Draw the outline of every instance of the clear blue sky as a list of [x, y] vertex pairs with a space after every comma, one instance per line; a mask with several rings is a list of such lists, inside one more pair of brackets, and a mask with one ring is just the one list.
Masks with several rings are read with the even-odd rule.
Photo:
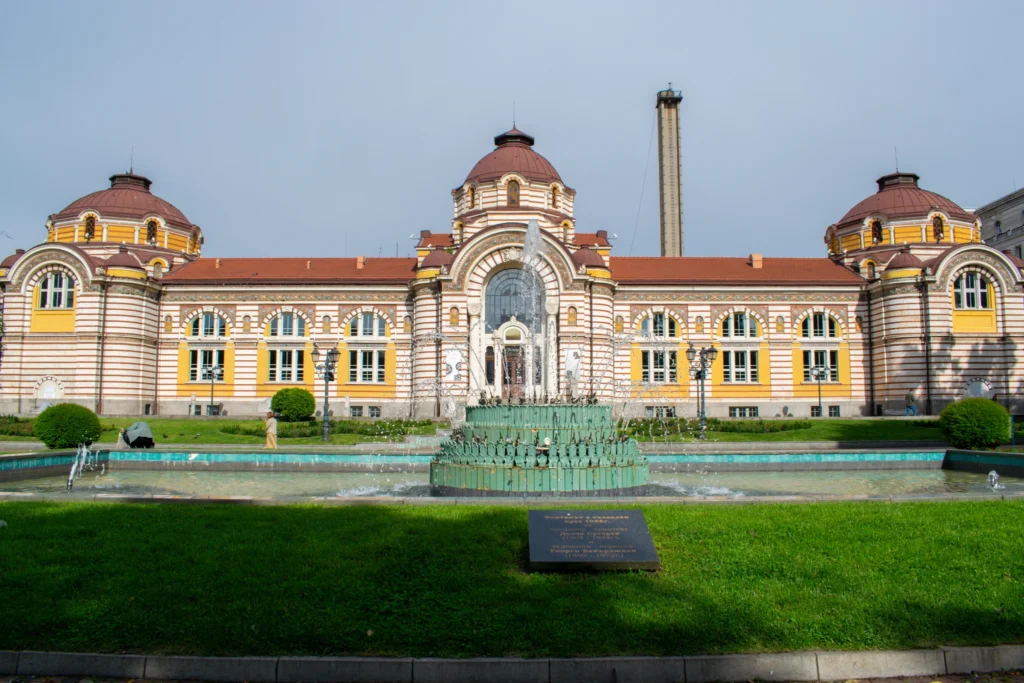
[[657, 254], [657, 144], [647, 160], [656, 92], [670, 81], [685, 94], [682, 109], [686, 245], [687, 255], [824, 255], [823, 230], [876, 188], [873, 180], [894, 168], [893, 147], [898, 145], [900, 169], [918, 172], [923, 186], [971, 208], [992, 201], [1024, 181], [1020, 31], [1024, 21], [1023, 2], [641, 2], [487, 3], [0, 2], [0, 231], [0, 252], [43, 242], [45, 218], [82, 195], [106, 187], [109, 174], [126, 170], [133, 145], [136, 171], [153, 179], [153, 189], [206, 231], [205, 256], [342, 255], [412, 254], [411, 232], [448, 230], [452, 213], [450, 193], [511, 122], [514, 99], [519, 124], [577, 194], [578, 229], [619, 233], [613, 254], [628, 254], [640, 207], [633, 255]]

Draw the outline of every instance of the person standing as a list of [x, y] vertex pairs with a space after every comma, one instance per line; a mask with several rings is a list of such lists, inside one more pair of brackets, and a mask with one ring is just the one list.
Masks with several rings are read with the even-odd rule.
[[913, 390], [910, 390], [905, 397], [906, 410], [905, 415], [908, 416], [917, 416], [916, 398]]
[[277, 421], [272, 411], [267, 413], [266, 420], [266, 443], [265, 448], [270, 449], [277, 449]]

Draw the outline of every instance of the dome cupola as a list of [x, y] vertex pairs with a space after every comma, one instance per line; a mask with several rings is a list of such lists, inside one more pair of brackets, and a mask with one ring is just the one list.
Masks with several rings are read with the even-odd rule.
[[514, 128], [494, 138], [495, 149], [478, 161], [466, 178], [466, 182], [480, 183], [498, 180], [506, 174], [515, 173], [527, 180], [544, 183], [561, 182], [559, 174], [548, 160], [533, 149], [534, 137]]

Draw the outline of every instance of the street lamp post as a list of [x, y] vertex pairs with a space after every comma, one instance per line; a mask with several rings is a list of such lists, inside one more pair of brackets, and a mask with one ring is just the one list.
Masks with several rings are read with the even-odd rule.
[[214, 365], [203, 369], [203, 379], [209, 379], [211, 385], [210, 390], [210, 402], [208, 408], [208, 416], [213, 416], [214, 398], [214, 381], [223, 378], [223, 367]]
[[818, 417], [824, 417], [822, 410], [822, 396], [821, 383], [822, 379], [828, 376], [828, 368], [819, 365], [811, 368], [811, 377], [817, 382], [818, 394], [818, 403], [819, 413]]
[[690, 365], [691, 376], [700, 382], [698, 390], [698, 408], [700, 423], [700, 433], [698, 437], [701, 441], [706, 439], [706, 404], [705, 381], [708, 369], [712, 366], [718, 354], [718, 350], [712, 346], [708, 347], [703, 347], [698, 351], [691, 342], [686, 352], [686, 357]]
[[340, 354], [336, 347], [322, 354], [314, 342], [312, 356], [317, 376], [324, 379], [323, 424], [322, 440], [326, 443], [329, 439], [329, 383], [335, 379], [334, 373]]

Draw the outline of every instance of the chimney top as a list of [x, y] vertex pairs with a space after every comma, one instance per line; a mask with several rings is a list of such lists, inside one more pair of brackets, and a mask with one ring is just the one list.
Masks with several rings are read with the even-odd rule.
[[763, 262], [762, 255], [758, 253], [751, 253], [750, 258], [750, 265], [755, 269], [763, 269]]
[[356, 260], [356, 268], [359, 270], [363, 269], [365, 265], [365, 256], [359, 256]]
[[220, 268], [222, 263], [222, 259], [221, 258], [217, 258], [215, 261], [215, 268], [219, 269]]

